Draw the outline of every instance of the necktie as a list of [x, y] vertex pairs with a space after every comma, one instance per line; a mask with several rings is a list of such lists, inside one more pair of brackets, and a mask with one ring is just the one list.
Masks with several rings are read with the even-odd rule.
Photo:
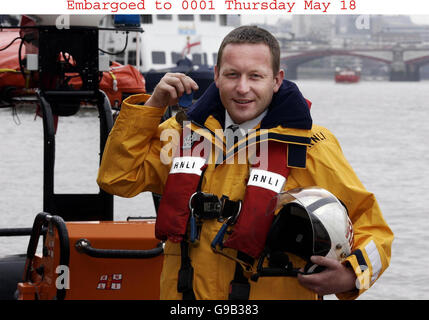
[[239, 125], [235, 124], [230, 124], [225, 131], [226, 142], [227, 148], [230, 148], [231, 147], [239, 141], [243, 136], [242, 130], [240, 129]]

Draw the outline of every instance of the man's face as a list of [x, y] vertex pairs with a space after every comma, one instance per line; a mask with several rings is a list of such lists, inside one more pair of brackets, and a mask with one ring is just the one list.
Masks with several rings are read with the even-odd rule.
[[239, 124], [257, 117], [268, 107], [271, 102], [273, 94], [278, 91], [284, 77], [284, 71], [280, 70], [275, 76], [273, 72], [271, 58], [271, 54], [268, 46], [264, 44], [227, 44], [224, 49], [220, 67], [215, 65], [215, 83], [219, 90], [222, 103], [235, 123]]

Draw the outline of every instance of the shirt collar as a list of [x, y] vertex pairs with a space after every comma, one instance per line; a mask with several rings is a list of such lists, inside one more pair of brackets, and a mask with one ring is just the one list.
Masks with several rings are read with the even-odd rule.
[[[265, 116], [268, 110], [266, 108], [260, 115], [255, 118], [242, 123], [238, 125], [240, 129], [242, 129], [246, 132], [251, 129], [255, 128], [262, 120]], [[225, 129], [229, 127], [230, 125], [235, 124], [234, 122], [231, 118], [229, 114], [225, 108]]]

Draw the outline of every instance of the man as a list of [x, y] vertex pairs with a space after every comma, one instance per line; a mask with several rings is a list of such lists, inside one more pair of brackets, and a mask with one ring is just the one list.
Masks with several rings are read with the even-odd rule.
[[[164, 262], [161, 278], [161, 299], [233, 299], [317, 299], [324, 295], [335, 293], [341, 299], [355, 298], [369, 288], [388, 266], [393, 235], [383, 218], [374, 195], [365, 190], [343, 155], [336, 139], [327, 129], [312, 124], [307, 102], [294, 84], [284, 79], [284, 71], [280, 69], [280, 52], [277, 40], [268, 32], [260, 28], [244, 26], [236, 29], [226, 36], [220, 47], [215, 72], [215, 82], [187, 113], [189, 123], [182, 124], [172, 118], [158, 125], [167, 105], [175, 105], [182, 95], [199, 89], [195, 81], [182, 74], [165, 74], [151, 95], [136, 95], [126, 99], [106, 145], [97, 181], [105, 191], [125, 197], [132, 197], [143, 191], [150, 191], [163, 195], [157, 218], [156, 236], [166, 240]], [[295, 277], [267, 277], [248, 282], [233, 259], [225, 257], [254, 258], [260, 253], [263, 230], [269, 224], [264, 210], [275, 192], [306, 186], [318, 186], [329, 190], [346, 205], [355, 230], [353, 253], [342, 262], [319, 256], [312, 257], [312, 262], [326, 268], [320, 273]], [[229, 124], [238, 125], [245, 134], [229, 148], [225, 137]], [[281, 181], [278, 186], [251, 183], [255, 177], [254, 168], [274, 179]], [[223, 208], [217, 216], [212, 216], [197, 206], [200, 200], [205, 204], [215, 204], [218, 199], [222, 199]], [[226, 225], [230, 232], [223, 234], [225, 240], [222, 254], [215, 253], [211, 243]], [[257, 233], [255, 239], [244, 239], [240, 234], [247, 226]], [[239, 160], [239, 153], [258, 145], [244, 162]], [[172, 134], [168, 140], [163, 133], [172, 131], [181, 134], [180, 140]], [[201, 136], [210, 143], [209, 148], [201, 149]], [[292, 262], [301, 266], [306, 263], [299, 258], [291, 256]], [[324, 138], [312, 143], [310, 138], [315, 135]], [[264, 155], [269, 156], [266, 164]], [[253, 161], [258, 154], [259, 161]]]

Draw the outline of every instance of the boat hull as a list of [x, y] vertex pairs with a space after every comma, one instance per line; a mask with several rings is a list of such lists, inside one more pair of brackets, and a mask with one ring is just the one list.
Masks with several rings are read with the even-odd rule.
[[17, 284], [23, 280], [24, 267], [26, 259], [26, 254], [18, 254], [14, 255], [7, 256], [0, 258], [0, 300], [17, 300]]
[[[43, 300], [58, 299], [61, 290], [61, 299], [70, 300], [155, 300], [159, 299], [160, 291], [159, 281], [164, 256], [161, 254], [146, 258], [129, 256], [130, 252], [140, 252], [156, 248], [160, 242], [154, 236], [154, 221], [108, 222], [99, 222], [69, 222], [65, 223], [68, 239], [68, 250], [62, 250], [65, 246], [60, 243], [61, 234], [54, 228], [49, 227], [43, 249], [43, 256], [35, 256], [31, 259], [27, 259], [27, 264], [31, 264], [30, 268], [26, 266], [24, 274], [31, 270], [30, 281], [20, 282], [18, 286], [18, 299], [23, 300], [39, 299]], [[83, 239], [92, 247], [94, 252], [82, 250], [79, 246]], [[70, 251], [67, 265], [60, 264], [60, 257], [67, 255], [66, 251]], [[124, 253], [128, 253], [128, 258]]]
[[360, 81], [360, 77], [357, 75], [336, 75], [335, 77], [335, 81], [338, 83], [356, 83]]

